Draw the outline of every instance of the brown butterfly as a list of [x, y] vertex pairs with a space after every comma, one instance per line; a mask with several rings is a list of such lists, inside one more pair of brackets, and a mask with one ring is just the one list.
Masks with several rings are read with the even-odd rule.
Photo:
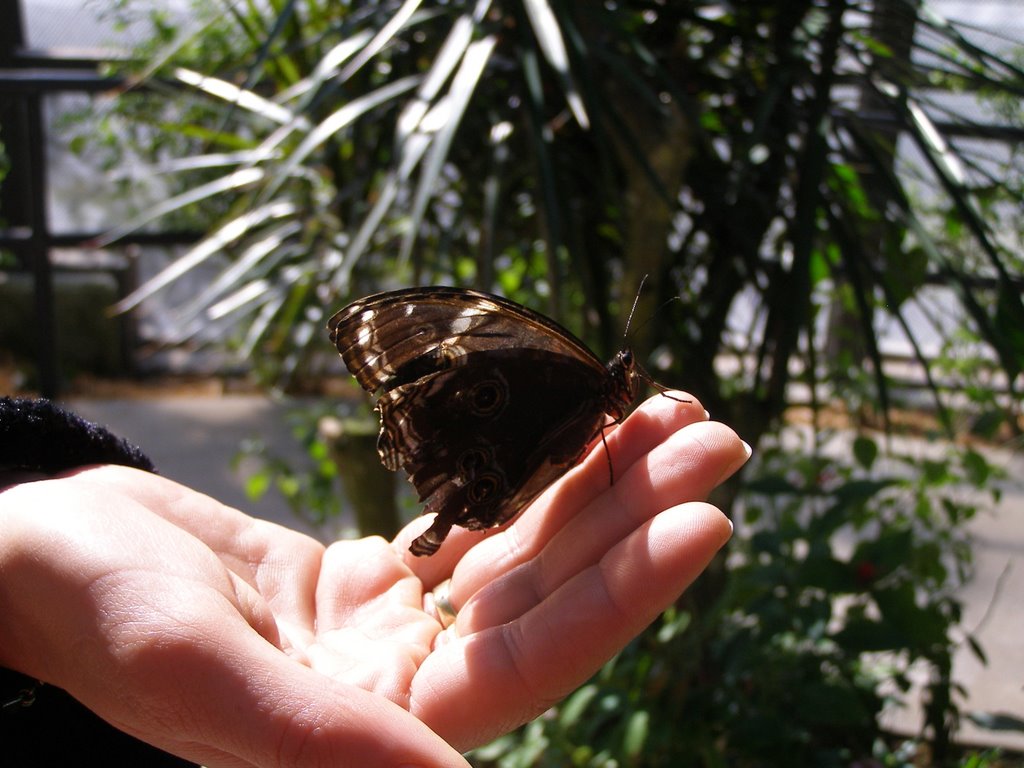
[[482, 530], [508, 521], [579, 460], [589, 443], [610, 423], [620, 423], [638, 394], [640, 379], [651, 381], [626, 347], [605, 365], [575, 336], [555, 322], [510, 300], [481, 292], [450, 287], [422, 287], [379, 293], [356, 301], [335, 314], [328, 323], [330, 338], [361, 387], [372, 393], [382, 390], [376, 406], [382, 420], [377, 449], [385, 468], [405, 470], [425, 505], [424, 514], [437, 513], [433, 523], [409, 548], [416, 556], [436, 553], [453, 525]]

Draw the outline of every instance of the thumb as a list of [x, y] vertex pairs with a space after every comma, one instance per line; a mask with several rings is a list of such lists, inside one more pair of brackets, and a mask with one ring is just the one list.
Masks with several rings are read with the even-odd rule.
[[[159, 709], [143, 719], [151, 725], [114, 722], [119, 727], [163, 749], [213, 768], [264, 766], [362, 768], [418, 766], [425, 768], [469, 768], [462, 756], [412, 714], [388, 699], [326, 677], [288, 657], [254, 632], [249, 632], [247, 640], [236, 648], [203, 643], [201, 650], [192, 645], [188, 664], [168, 673], [159, 703], [148, 702]], [[206, 658], [196, 662], [197, 649]]]

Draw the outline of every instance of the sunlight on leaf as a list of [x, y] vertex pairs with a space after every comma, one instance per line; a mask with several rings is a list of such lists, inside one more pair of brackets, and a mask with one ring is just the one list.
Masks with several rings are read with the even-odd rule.
[[280, 158], [280, 152], [258, 149], [169, 158], [143, 168], [133, 166], [115, 169], [108, 174], [111, 180], [133, 179], [142, 176], [151, 176], [161, 174], [173, 174], [205, 169], [254, 165]]
[[95, 248], [108, 245], [151, 222], [161, 218], [172, 212], [210, 197], [230, 191], [236, 191], [255, 184], [264, 178], [264, 171], [254, 168], [238, 170], [226, 176], [196, 187], [153, 206], [137, 217], [105, 234], [94, 243]]
[[273, 329], [272, 324], [287, 298], [286, 292], [276, 285], [270, 293], [270, 297], [263, 305], [248, 327], [245, 338], [240, 349], [240, 355], [244, 358], [251, 357], [256, 347], [263, 338], [265, 334], [272, 333]]
[[585, 129], [590, 128], [590, 121], [579, 93], [573, 81], [566, 48], [557, 19], [549, 3], [544, 0], [522, 0], [545, 58], [563, 81], [566, 92], [566, 99], [579, 125]]
[[326, 81], [338, 74], [339, 67], [359, 51], [364, 48], [373, 37], [371, 31], [365, 30], [349, 36], [331, 49], [321, 60], [317, 62], [311, 74], [280, 92], [277, 99], [282, 103], [288, 103], [307, 93], [314, 91]]
[[342, 83], [350, 78], [401, 31], [421, 3], [421, 0], [407, 0], [398, 11], [381, 29], [374, 37], [352, 60], [339, 75], [339, 79]]
[[176, 78], [189, 85], [210, 95], [278, 123], [288, 123], [296, 119], [308, 125], [304, 118], [296, 115], [289, 110], [249, 90], [245, 90], [218, 78], [203, 75], [184, 68], [176, 68], [174, 72]]
[[210, 308], [207, 312], [207, 316], [212, 320], [220, 319], [263, 296], [271, 290], [270, 282], [261, 279], [252, 281]]
[[418, 91], [416, 99], [411, 100], [403, 109], [397, 122], [397, 139], [400, 144], [407, 140], [408, 136], [420, 127], [421, 121], [428, 112], [432, 101], [436, 98], [443, 85], [449, 78], [472, 41], [473, 23], [469, 16], [461, 16], [454, 24], [439, 53], [435, 58]]
[[326, 118], [309, 133], [281, 166], [277, 174], [276, 183], [267, 190], [266, 196], [272, 196], [276, 189], [290, 175], [319, 147], [327, 140], [353, 123], [358, 117], [375, 108], [414, 88], [421, 79], [417, 76], [409, 76], [383, 86], [349, 102]]
[[918, 103], [913, 100], [907, 100], [907, 107], [914, 124], [918, 129], [921, 138], [931, 150], [933, 156], [941, 165], [951, 180], [960, 185], [965, 183], [966, 176], [959, 158], [950, 148], [937, 128]]
[[217, 297], [230, 289], [246, 277], [250, 271], [254, 269], [268, 258], [277, 261], [284, 255], [281, 250], [283, 245], [292, 237], [302, 231], [302, 225], [300, 221], [291, 220], [271, 229], [255, 242], [243, 250], [236, 261], [223, 271], [190, 302], [181, 309], [179, 317], [181, 322], [187, 322], [200, 313]]
[[431, 195], [436, 191], [436, 184], [458, 126], [497, 42], [497, 38], [492, 35], [475, 42], [468, 48], [458, 71], [455, 75], [449, 93], [449, 112], [447, 121], [438, 132], [427, 153], [425, 164], [410, 213], [410, 226], [403, 239], [399, 255], [399, 264], [404, 265], [408, 263], [419, 226]]
[[228, 222], [122, 300], [114, 305], [114, 312], [123, 312], [137, 305], [146, 298], [177, 279], [183, 274], [222, 250], [225, 246], [236, 241], [254, 227], [262, 224], [271, 219], [292, 215], [298, 209], [291, 203], [274, 203], [251, 211]]

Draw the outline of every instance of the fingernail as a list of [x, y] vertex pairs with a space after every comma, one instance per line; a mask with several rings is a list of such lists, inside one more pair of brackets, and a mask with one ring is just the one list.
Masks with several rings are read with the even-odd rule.
[[745, 455], [740, 459], [736, 460], [726, 470], [718, 481], [721, 482], [725, 479], [733, 475], [737, 472], [745, 465], [752, 455], [752, 449], [749, 444], [741, 439], [741, 444]]
[[705, 420], [710, 420], [710, 414], [708, 410], [706, 408], [704, 411], [704, 416]]

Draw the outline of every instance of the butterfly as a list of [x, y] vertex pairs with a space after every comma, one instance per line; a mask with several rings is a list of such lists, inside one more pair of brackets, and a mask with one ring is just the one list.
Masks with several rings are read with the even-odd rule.
[[422, 514], [436, 514], [431, 526], [409, 546], [415, 556], [435, 554], [454, 524], [477, 531], [506, 523], [579, 460], [589, 444], [611, 424], [623, 421], [644, 380], [653, 383], [626, 347], [605, 364], [574, 335], [549, 318], [505, 298], [472, 290], [449, 287], [419, 287], [379, 293], [357, 300], [335, 314], [328, 323], [329, 334], [350, 373], [367, 392], [380, 393], [376, 405], [381, 424], [377, 445], [382, 464], [390, 470], [404, 469], [425, 506]]

